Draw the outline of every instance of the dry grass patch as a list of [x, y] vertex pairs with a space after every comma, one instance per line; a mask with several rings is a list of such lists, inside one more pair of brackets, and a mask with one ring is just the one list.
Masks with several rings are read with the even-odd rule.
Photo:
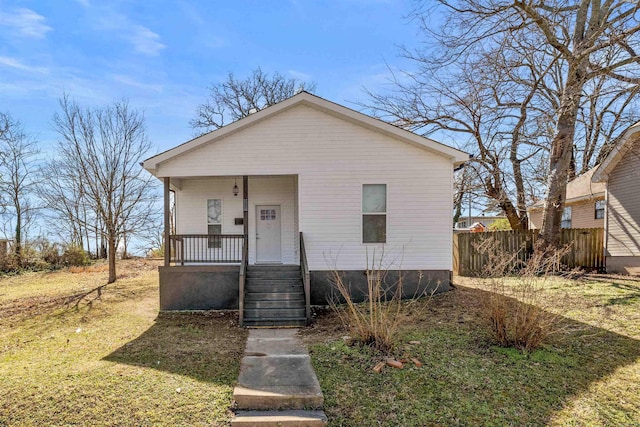
[[[424, 364], [421, 368], [406, 364], [405, 369], [386, 369], [379, 375], [371, 370], [380, 357], [369, 349], [351, 346], [343, 338], [346, 332], [331, 312], [319, 313], [317, 323], [304, 334], [325, 396], [326, 412], [333, 426], [371, 425], [396, 426], [467, 425], [499, 426], [510, 425], [531, 425], [622, 426], [640, 425], [640, 335], [638, 317], [640, 310], [640, 285], [635, 279], [620, 280], [606, 276], [586, 276], [579, 280], [551, 279], [540, 283], [540, 297], [548, 311], [565, 314], [560, 318], [561, 331], [540, 348], [525, 354], [515, 349], [496, 346], [485, 328], [481, 327], [485, 308], [483, 301], [490, 288], [487, 282], [456, 277], [456, 290], [435, 297], [424, 309], [416, 308], [412, 317], [400, 330], [397, 357], [414, 356]], [[517, 282], [507, 278], [505, 286], [517, 286]], [[409, 341], [420, 341], [411, 346]]]
[[[4, 299], [5, 306], [13, 307], [14, 315], [0, 319], [0, 425], [227, 425], [231, 419], [232, 388], [238, 374], [240, 357], [244, 349], [245, 332], [237, 327], [236, 315], [223, 313], [158, 315], [157, 263], [146, 264], [136, 260], [121, 263], [121, 270], [127, 277], [105, 288], [100, 299], [71, 308], [61, 304], [45, 308], [18, 310], [25, 299], [48, 298], [61, 301], [68, 295], [106, 281], [106, 273], [99, 271], [80, 274], [64, 271], [46, 276], [23, 275], [24, 286], [33, 290], [42, 290], [44, 295], [16, 298], [11, 295]], [[42, 278], [46, 283], [32, 283], [34, 277]], [[59, 285], [57, 293], [48, 287], [54, 283]], [[19, 282], [3, 290], [19, 289]], [[67, 282], [72, 276], [79, 279], [71, 283]]]

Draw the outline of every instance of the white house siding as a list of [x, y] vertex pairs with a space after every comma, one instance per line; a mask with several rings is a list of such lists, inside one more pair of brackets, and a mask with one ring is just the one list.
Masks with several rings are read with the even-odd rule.
[[635, 150], [628, 152], [619, 162], [609, 176], [607, 191], [607, 236], [606, 247], [608, 256], [627, 256], [640, 257], [640, 142], [636, 142]]
[[[242, 179], [236, 181], [241, 193], [237, 196], [233, 195], [232, 190], [236, 180], [228, 177], [211, 177], [182, 179], [180, 187], [176, 192], [176, 234], [207, 234], [207, 199], [223, 199], [223, 215], [222, 234], [243, 234], [243, 225], [235, 225], [235, 218], [243, 218]], [[250, 177], [249, 182], [250, 199], [249, 210], [249, 236], [250, 242], [255, 242], [255, 206], [262, 204], [281, 205], [281, 223], [282, 261], [286, 264], [294, 264], [298, 262], [299, 257], [297, 253], [297, 234], [295, 216], [295, 176], [280, 177]], [[249, 262], [253, 264], [255, 259], [255, 244], [250, 244]]]
[[[364, 269], [367, 252], [371, 258], [374, 248], [378, 256], [383, 245], [365, 245], [361, 243], [361, 184], [372, 183], [387, 184], [387, 243], [385, 247], [388, 262], [393, 261], [393, 267], [411, 270], [452, 270], [452, 162], [447, 158], [307, 106], [299, 105], [241, 131], [182, 155], [158, 166], [157, 176], [181, 177], [219, 175], [297, 175], [299, 228], [304, 234], [309, 264], [311, 270], [327, 270], [334, 266], [342, 270]], [[253, 204], [257, 193], [250, 183], [249, 198]], [[186, 214], [184, 206], [178, 214]]]

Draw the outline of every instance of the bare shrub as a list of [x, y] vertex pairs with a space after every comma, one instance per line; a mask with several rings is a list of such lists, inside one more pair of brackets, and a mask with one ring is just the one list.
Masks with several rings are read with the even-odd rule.
[[[398, 331], [402, 323], [406, 318], [412, 304], [419, 298], [425, 296], [429, 299], [438, 288], [417, 294], [407, 301], [403, 301], [403, 278], [401, 270], [397, 272], [397, 278], [390, 279], [390, 270], [385, 261], [384, 253], [376, 257], [375, 250], [370, 262], [367, 252], [367, 268], [366, 273], [367, 284], [365, 301], [361, 303], [357, 302], [351, 290], [351, 284], [346, 282], [344, 278], [335, 267], [331, 270], [333, 286], [345, 304], [340, 304], [337, 298], [332, 298], [330, 306], [340, 319], [341, 323], [350, 331], [350, 336], [354, 342], [374, 348], [383, 352], [389, 352], [393, 350]], [[419, 290], [422, 277], [420, 277], [417, 289]]]
[[19, 271], [20, 267], [15, 256], [11, 254], [6, 254], [0, 255], [0, 272], [7, 273], [15, 272]]
[[530, 352], [542, 346], [549, 336], [556, 333], [561, 329], [559, 323], [561, 316], [549, 310], [544, 298], [543, 291], [544, 284], [558, 268], [559, 261], [566, 252], [566, 248], [549, 253], [545, 256], [534, 256], [513, 276], [506, 275], [512, 270], [517, 253], [505, 253], [495, 240], [489, 239], [475, 249], [485, 252], [488, 258], [483, 273], [483, 278], [478, 280], [488, 291], [484, 296], [484, 315], [487, 321], [492, 339], [500, 346], [517, 348], [524, 352]]

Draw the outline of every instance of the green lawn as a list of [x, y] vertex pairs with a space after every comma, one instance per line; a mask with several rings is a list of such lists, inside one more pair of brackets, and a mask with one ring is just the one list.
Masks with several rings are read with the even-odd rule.
[[232, 389], [238, 374], [240, 357], [244, 349], [245, 332], [238, 329], [235, 315], [158, 315], [157, 264], [133, 261], [124, 263], [118, 282], [105, 288], [101, 298], [89, 304], [82, 302], [77, 310], [64, 306], [64, 297], [107, 282], [105, 268], [93, 268], [78, 272], [32, 273], [0, 279], [0, 425], [227, 425], [231, 417]]
[[[400, 334], [396, 357], [409, 360], [414, 357], [424, 364], [419, 368], [408, 362], [402, 370], [386, 367], [380, 375], [370, 370], [383, 356], [370, 350], [348, 345], [343, 330], [330, 312], [320, 316], [314, 328], [305, 333], [305, 339], [310, 346], [313, 363], [325, 394], [326, 412], [332, 426], [391, 426], [470, 425], [495, 426], [514, 425], [629, 426], [640, 425], [640, 280], [592, 276], [582, 280], [551, 280], [544, 283], [545, 298], [553, 310], [563, 314], [562, 331], [544, 348], [528, 355], [493, 345], [481, 324], [481, 300], [487, 284], [459, 277], [455, 291], [434, 297], [429, 305], [415, 308]], [[420, 341], [411, 346], [408, 341]]]
[[[325, 409], [331, 426], [517, 425], [640, 426], [640, 280], [622, 277], [589, 276], [580, 280], [550, 280], [543, 285], [550, 309], [563, 315], [563, 330], [544, 348], [529, 355], [492, 345], [482, 325], [481, 300], [487, 284], [458, 277], [455, 290], [436, 297], [427, 305], [416, 304], [399, 336], [395, 357], [422, 361], [422, 368], [408, 362], [402, 370], [386, 367], [379, 375], [370, 370], [383, 355], [347, 344], [345, 331], [331, 312], [320, 312], [316, 324], [303, 332], [325, 396]], [[247, 333], [237, 327], [236, 314], [179, 314], [158, 316], [157, 264], [132, 260], [123, 264], [117, 284], [107, 286], [100, 299], [82, 302], [77, 310], [64, 305], [65, 298], [106, 282], [106, 269], [100, 266], [52, 273], [31, 273], [0, 279], [0, 425], [228, 425], [232, 415], [232, 394]]]

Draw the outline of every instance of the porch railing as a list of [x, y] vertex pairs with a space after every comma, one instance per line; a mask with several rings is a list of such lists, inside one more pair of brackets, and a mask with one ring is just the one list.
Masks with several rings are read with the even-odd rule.
[[248, 263], [248, 246], [245, 238], [245, 243], [243, 247], [242, 254], [239, 276], [239, 323], [240, 327], [244, 327], [244, 309], [245, 289], [246, 275]]
[[306, 255], [306, 251], [302, 232], [299, 233], [300, 243], [300, 262], [303, 284], [304, 285], [306, 322], [309, 323], [311, 319], [310, 302], [310, 275], [308, 263]]
[[180, 234], [180, 235], [170, 235], [170, 259], [171, 263], [182, 265], [186, 263], [241, 263], [244, 244], [244, 236], [241, 234], [236, 235], [232, 234], [215, 234], [211, 235], [203, 234]]

